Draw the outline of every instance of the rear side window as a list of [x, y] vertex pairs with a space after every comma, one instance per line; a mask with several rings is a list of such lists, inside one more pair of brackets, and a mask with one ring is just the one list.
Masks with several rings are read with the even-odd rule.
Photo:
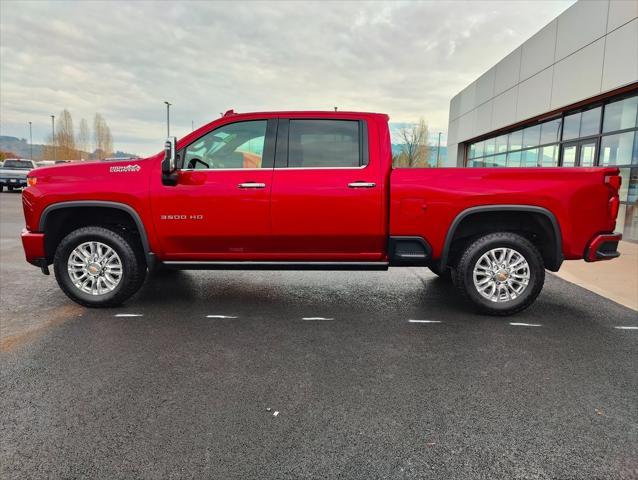
[[324, 168], [347, 167], [356, 168], [362, 165], [360, 126], [359, 121], [341, 120], [291, 120], [289, 124], [289, 138], [288, 167], [295, 168]]

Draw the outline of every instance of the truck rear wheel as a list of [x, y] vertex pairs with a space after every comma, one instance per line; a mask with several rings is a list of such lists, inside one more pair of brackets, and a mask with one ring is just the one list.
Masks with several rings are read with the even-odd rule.
[[458, 289], [483, 313], [501, 316], [509, 315], [522, 311], [531, 305], [542, 290], [545, 276], [544, 264], [541, 255], [534, 245], [522, 236], [509, 232], [499, 232], [486, 235], [471, 243], [463, 253], [454, 272], [454, 282]]
[[143, 255], [134, 241], [116, 232], [103, 227], [92, 226], [77, 229], [63, 238], [56, 250], [54, 261], [54, 271], [57, 282], [66, 295], [74, 301], [86, 307], [110, 307], [119, 305], [137, 292], [143, 283], [146, 273], [146, 266]]

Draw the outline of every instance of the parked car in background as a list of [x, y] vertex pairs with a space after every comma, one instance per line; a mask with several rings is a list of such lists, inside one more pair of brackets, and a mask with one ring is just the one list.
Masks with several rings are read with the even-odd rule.
[[39, 167], [52, 166], [56, 164], [56, 162], [52, 160], [44, 160], [36, 162], [37, 167]]
[[0, 169], [0, 193], [2, 190], [3, 192], [5, 185], [10, 192], [14, 189], [26, 187], [27, 185], [27, 175], [32, 169], [36, 168], [36, 164], [33, 160], [21, 159], [6, 159]]

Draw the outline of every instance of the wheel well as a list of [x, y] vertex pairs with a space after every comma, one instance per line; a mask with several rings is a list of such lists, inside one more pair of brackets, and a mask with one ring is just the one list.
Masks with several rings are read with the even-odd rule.
[[144, 252], [144, 240], [135, 220], [129, 212], [114, 207], [88, 206], [74, 206], [56, 209], [47, 213], [42, 231], [45, 235], [45, 248], [47, 263], [52, 263], [55, 252], [61, 240], [69, 233], [79, 228], [89, 226], [100, 226], [117, 232], [133, 240], [136, 248]]
[[462, 218], [456, 227], [449, 242], [446, 261], [443, 259], [447, 265], [455, 265], [459, 259], [465, 247], [474, 240], [486, 234], [502, 231], [516, 233], [526, 238], [537, 247], [543, 259], [545, 268], [556, 272], [562, 262], [562, 253], [560, 245], [560, 235], [551, 218], [547, 214], [535, 211], [525, 211], [507, 210], [505, 211], [481, 211], [469, 214]]

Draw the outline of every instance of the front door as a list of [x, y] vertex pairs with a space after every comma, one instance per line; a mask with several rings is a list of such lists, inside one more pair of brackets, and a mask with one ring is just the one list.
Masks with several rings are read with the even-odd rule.
[[176, 186], [159, 186], [152, 196], [155, 223], [162, 248], [167, 259], [216, 260], [239, 260], [256, 253], [268, 251], [270, 238], [270, 196], [273, 171], [276, 119], [268, 120], [252, 120], [225, 124], [207, 133], [181, 150], [182, 167], [178, 172], [178, 181]]
[[378, 161], [368, 162], [368, 139], [366, 122], [357, 119], [280, 119], [277, 143], [276, 167], [274, 172], [271, 207], [273, 247], [282, 260], [367, 261], [381, 260], [385, 252], [385, 187]]
[[573, 167], [577, 166], [584, 167], [590, 167], [595, 165], [597, 150], [597, 139], [590, 139], [573, 142], [563, 143], [561, 150], [562, 166], [567, 167]]

